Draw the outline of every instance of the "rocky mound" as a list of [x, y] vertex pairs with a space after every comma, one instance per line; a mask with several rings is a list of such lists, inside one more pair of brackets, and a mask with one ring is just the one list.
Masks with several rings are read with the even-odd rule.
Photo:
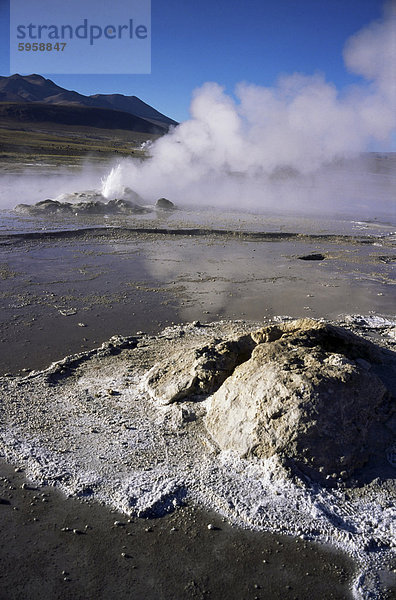
[[395, 404], [383, 382], [374, 372], [373, 366], [381, 362], [381, 354], [376, 346], [344, 329], [308, 319], [304, 319], [265, 327], [253, 333], [233, 340], [221, 341], [175, 355], [150, 370], [145, 382], [152, 396], [163, 404], [185, 399], [196, 400], [211, 394], [205, 420], [206, 428], [221, 449], [236, 451], [240, 456], [266, 458], [276, 455], [295, 472], [300, 471], [317, 480], [347, 478], [358, 468], [365, 464], [371, 455], [385, 450], [392, 442], [395, 433]]
[[124, 200], [115, 199], [108, 202], [103, 202], [99, 200], [93, 200], [75, 203], [63, 202], [55, 200], [47, 199], [32, 205], [22, 204], [15, 206], [15, 211], [19, 213], [36, 215], [45, 213], [48, 214], [77, 214], [100, 215], [133, 214], [138, 214], [150, 212], [145, 208], [128, 201]]
[[138, 214], [150, 212], [150, 210], [136, 203], [142, 199], [132, 190], [125, 188], [120, 199], [116, 198], [109, 201], [101, 194], [95, 191], [78, 192], [69, 194], [64, 194], [55, 199], [47, 199], [40, 201], [33, 205], [23, 204], [17, 205], [14, 210], [19, 213], [36, 215], [39, 214], [77, 214], [100, 215], [133, 214]]
[[172, 202], [164, 198], [160, 198], [154, 207], [141, 206], [143, 199], [133, 190], [127, 187], [120, 192], [120, 198], [116, 198], [108, 201], [102, 194], [94, 190], [63, 194], [55, 199], [46, 199], [38, 202], [32, 205], [21, 203], [14, 208], [15, 212], [22, 214], [38, 215], [43, 214], [53, 214], [76, 215], [82, 214], [91, 215], [132, 215], [149, 213], [158, 208], [166, 210], [172, 210], [176, 208]]

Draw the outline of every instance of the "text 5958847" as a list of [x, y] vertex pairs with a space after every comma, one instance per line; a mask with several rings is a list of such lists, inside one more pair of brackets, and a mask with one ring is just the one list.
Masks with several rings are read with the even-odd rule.
[[59, 52], [59, 51], [63, 52], [68, 44], [64, 42], [58, 43], [60, 42], [54, 43], [49, 42], [45, 43], [44, 42], [38, 43], [31, 43], [28, 42], [24, 43], [18, 43], [18, 51], [37, 52], [49, 52], [54, 51]]

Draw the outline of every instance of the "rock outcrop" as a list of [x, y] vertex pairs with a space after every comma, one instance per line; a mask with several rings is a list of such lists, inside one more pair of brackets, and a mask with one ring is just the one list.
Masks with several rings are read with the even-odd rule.
[[17, 205], [14, 210], [19, 213], [36, 215], [43, 214], [57, 214], [72, 215], [76, 214], [97, 215], [137, 214], [150, 212], [150, 210], [135, 203], [129, 200], [121, 199], [114, 199], [107, 202], [105, 198], [97, 194], [91, 199], [87, 199], [77, 202], [71, 202], [48, 199], [39, 202], [33, 205], [21, 204]]
[[162, 405], [168, 404], [188, 398], [189, 400], [210, 394], [217, 390], [220, 386], [233, 372], [235, 368], [249, 357], [255, 345], [250, 335], [233, 340], [218, 342], [197, 348], [179, 352], [150, 369], [146, 376], [146, 386], [151, 396]]
[[267, 327], [252, 335], [257, 344], [249, 360], [237, 367], [232, 374], [212, 396], [205, 421], [207, 429], [222, 449], [233, 449], [243, 457], [255, 456], [265, 458], [277, 455], [294, 468], [301, 470], [314, 478], [348, 476], [367, 461], [370, 453], [369, 442], [371, 428], [377, 423], [389, 420], [394, 409], [389, 393], [380, 379], [372, 371], [371, 362], [379, 359], [375, 346], [343, 329], [310, 320], [300, 320], [277, 326]]
[[373, 365], [381, 361], [381, 352], [377, 346], [342, 328], [309, 319], [303, 319], [269, 326], [232, 340], [216, 340], [204, 346], [177, 352], [154, 367], [146, 374], [145, 383], [150, 395], [160, 404], [165, 405], [173, 402], [201, 400], [209, 396], [205, 425], [211, 436], [222, 450], [235, 450], [240, 456], [266, 458], [276, 455], [293, 470], [305, 473], [314, 479], [348, 478], [355, 470], [365, 464], [373, 450], [373, 437], [377, 426], [382, 428], [380, 436], [385, 448], [392, 440], [392, 433], [386, 426], [395, 410], [390, 394], [381, 380], [374, 372]]

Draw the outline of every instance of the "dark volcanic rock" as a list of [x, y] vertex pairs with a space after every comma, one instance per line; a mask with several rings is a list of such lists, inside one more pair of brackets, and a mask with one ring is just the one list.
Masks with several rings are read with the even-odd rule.
[[160, 208], [170, 210], [176, 209], [174, 203], [167, 199], [163, 197], [158, 199], [155, 205], [156, 208]]
[[[47, 199], [39, 202], [33, 205], [21, 204], [17, 205], [14, 210], [19, 213], [36, 215], [39, 214], [84, 214], [95, 215], [140, 214], [150, 212], [150, 210], [129, 199], [114, 199], [107, 202], [105, 198], [100, 194], [95, 192], [80, 192], [73, 194], [66, 194], [60, 197], [63, 200], [55, 200]], [[127, 189], [126, 194], [130, 197], [140, 197], [132, 191]], [[73, 202], [68, 201], [69, 199]]]
[[39, 214], [72, 213], [72, 204], [67, 202], [62, 202], [50, 199], [46, 199], [35, 204], [34, 205], [22, 204], [17, 205], [14, 210], [19, 213], [26, 214]]
[[301, 260], [308, 261], [321, 261], [325, 259], [326, 258], [325, 255], [324, 255], [320, 253], [312, 253], [310, 254], [297, 257]]

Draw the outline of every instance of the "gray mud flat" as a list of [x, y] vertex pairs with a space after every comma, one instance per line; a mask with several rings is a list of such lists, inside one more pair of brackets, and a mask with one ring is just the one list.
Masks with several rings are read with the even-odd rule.
[[355, 571], [354, 564], [346, 555], [331, 548], [305, 540], [233, 527], [217, 514], [189, 505], [159, 519], [131, 519], [85, 499], [66, 498], [52, 487], [27, 484], [23, 472], [15, 473], [13, 467], [0, 461], [0, 497], [10, 504], [0, 504], [0, 557], [1, 561], [0, 598], [10, 600], [53, 598], [80, 600], [95, 598], [103, 600], [114, 597], [124, 600], [131, 598], [150, 600], [230, 599], [235, 600], [260, 598], [309, 600], [314, 597], [330, 600], [346, 600], [351, 597], [349, 586]]
[[[107, 227], [69, 220], [43, 223], [36, 219], [16, 221], [23, 232], [0, 235], [0, 358], [2, 373], [29, 368], [43, 368], [53, 360], [87, 349], [110, 338], [113, 334], [132, 335], [138, 331], [157, 332], [172, 323], [201, 320], [245, 318], [258, 321], [276, 315], [336, 318], [344, 314], [392, 314], [394, 306], [394, 238], [389, 227], [355, 231], [352, 235], [329, 228], [328, 232], [283, 231], [279, 224], [268, 230], [254, 231], [260, 225], [254, 221], [250, 230], [242, 231], [226, 221], [223, 229], [207, 227], [205, 223], [174, 222], [176, 210], [168, 217], [145, 222], [143, 216], [129, 225]], [[320, 252], [325, 258], [320, 261], [302, 261], [300, 257]]]
[[[113, 338], [99, 348], [68, 357], [43, 370], [23, 376], [1, 378], [0, 451], [8, 462], [22, 467], [33, 485], [52, 485], [71, 496], [105, 504], [122, 513], [122, 520], [166, 518], [158, 527], [162, 532], [174, 518], [181, 528], [186, 503], [192, 511], [195, 505], [215, 512], [231, 524], [260, 531], [293, 536], [301, 550], [301, 538], [328, 544], [347, 553], [356, 563], [356, 571], [350, 584], [354, 598], [390, 598], [394, 589], [394, 557], [395, 482], [390, 450], [358, 477], [358, 481], [347, 485], [340, 479], [330, 487], [291, 476], [275, 456], [267, 458], [242, 457], [232, 450], [221, 450], [209, 434], [204, 422], [207, 400], [186, 399], [165, 406], [155, 401], [147, 386], [147, 375], [152, 367], [175, 354], [247, 334], [259, 325], [241, 321], [223, 321], [203, 326], [195, 323], [166, 329], [157, 336], [141, 335]], [[394, 322], [382, 320], [376, 329], [370, 321], [351, 319], [348, 327], [374, 339], [390, 354]], [[177, 597], [205, 597], [205, 586], [200, 578], [190, 577], [185, 591]], [[312, 598], [311, 590], [303, 592], [300, 579], [297, 594], [293, 583], [287, 581], [283, 596], [277, 588], [272, 597]], [[236, 597], [260, 597], [260, 587], [267, 585], [263, 580], [246, 583], [246, 591], [236, 588]], [[202, 515], [197, 535], [223, 535], [222, 520], [216, 520], [202, 533]], [[245, 547], [238, 533], [232, 533], [224, 542], [226, 555], [228, 541], [236, 536], [235, 549]], [[349, 597], [344, 590], [339, 594], [335, 585], [323, 598]], [[248, 561], [250, 555], [242, 549], [243, 561]], [[124, 553], [134, 555], [126, 543]], [[214, 586], [213, 597], [222, 596]], [[165, 590], [159, 597], [171, 598]]]

